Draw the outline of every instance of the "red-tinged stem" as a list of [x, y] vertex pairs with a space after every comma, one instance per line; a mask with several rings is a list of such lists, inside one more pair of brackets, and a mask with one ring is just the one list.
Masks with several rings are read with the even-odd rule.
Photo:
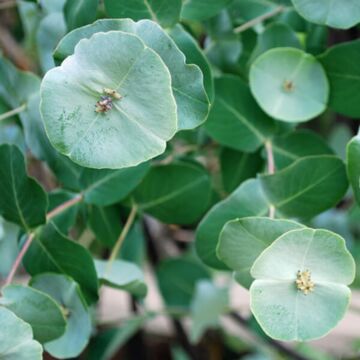
[[[11, 284], [16, 273], [21, 263], [35, 236], [34, 231], [28, 235], [27, 240], [17, 256], [14, 262], [5, 282], [5, 286]], [[47, 221], [51, 220], [53, 218], [67, 209], [82, 201], [83, 198], [82, 195], [79, 195], [69, 200], [60, 205], [48, 213], [46, 217]]]
[[[266, 141], [265, 146], [267, 155], [268, 171], [269, 174], [274, 174], [275, 172], [275, 164], [273, 150], [271, 141], [269, 140], [270, 141]], [[269, 212], [269, 217], [272, 219], [274, 219], [276, 210], [274, 206], [272, 205], [270, 205]]]

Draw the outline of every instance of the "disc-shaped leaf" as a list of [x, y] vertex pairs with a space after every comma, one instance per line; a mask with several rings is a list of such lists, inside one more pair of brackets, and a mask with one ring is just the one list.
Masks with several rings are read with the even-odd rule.
[[110, 266], [107, 261], [97, 260], [96, 259], [95, 264], [99, 280], [105, 285], [126, 291], [133, 295], [141, 297], [145, 297], [147, 293], [147, 287], [144, 281], [144, 277], [143, 273], [140, 268], [136, 265], [132, 263], [122, 260], [115, 260]]
[[93, 22], [96, 18], [97, 8], [98, 8], [99, 0], [67, 0], [65, 5], [64, 12], [68, 30], [72, 30], [72, 29], [80, 27]]
[[2, 328], [7, 330], [0, 332], [0, 358], [4, 360], [42, 360], [42, 346], [37, 341], [33, 340], [33, 336], [31, 326], [19, 318], [12, 312], [3, 307], [0, 307], [0, 321], [2, 325]]
[[315, 155], [333, 154], [333, 151], [323, 138], [316, 133], [305, 129], [300, 129], [284, 136], [274, 138], [272, 144], [276, 168], [278, 170], [286, 167], [295, 161], [303, 157]]
[[156, 52], [161, 58], [169, 69], [172, 80], [172, 89], [177, 104], [178, 124], [178, 129], [188, 129], [196, 127], [206, 120], [209, 110], [209, 102], [204, 87], [203, 76], [200, 69], [186, 58], [174, 42], [156, 23], [146, 20], [135, 22], [129, 19], [100, 20], [91, 25], [80, 28], [73, 31], [63, 38], [55, 51], [54, 55], [58, 60], [62, 60], [73, 53], [76, 45], [82, 38], [89, 38], [97, 32], [122, 31], [136, 35], [150, 48]]
[[235, 271], [235, 278], [244, 287], [249, 288], [253, 280], [250, 274], [250, 270], [255, 260], [272, 242], [285, 233], [291, 230], [302, 228], [304, 226], [293, 221], [285, 220], [278, 220], [267, 218], [253, 217], [239, 219], [233, 220], [226, 223], [221, 232], [217, 249], [217, 254], [220, 260], [224, 262], [229, 268]]
[[225, 223], [236, 218], [252, 216], [263, 216], [267, 214], [268, 210], [268, 203], [258, 180], [252, 179], [243, 183], [231, 194], [225, 199], [217, 204], [208, 212], [199, 225], [196, 232], [196, 247], [197, 253], [203, 262], [209, 266], [219, 269], [227, 269], [227, 266], [219, 260], [216, 254], [216, 249], [220, 233]]
[[97, 300], [98, 296], [98, 285], [97, 276], [93, 260], [88, 250], [79, 244], [69, 239], [60, 232], [56, 226], [51, 222], [39, 230], [34, 239], [24, 258], [24, 264], [27, 270], [32, 276], [46, 272], [53, 272], [67, 275], [73, 278], [81, 287], [88, 302], [91, 303]]
[[65, 333], [66, 321], [59, 305], [48, 295], [33, 288], [19, 285], [10, 285], [2, 289], [2, 296], [0, 299], [0, 304], [12, 311], [20, 318], [31, 325], [35, 339], [41, 343], [44, 343], [58, 338]]
[[159, 56], [135, 35], [118, 31], [113, 31], [106, 33], [96, 33], [89, 39], [82, 39], [75, 49], [75, 53], [67, 58], [60, 67], [50, 70], [43, 79], [41, 90], [41, 112], [49, 138], [56, 149], [81, 165], [94, 168], [120, 168], [134, 166], [160, 154], [165, 150], [166, 142], [175, 134], [177, 126], [176, 105], [171, 88], [171, 79], [168, 69]]
[[220, 78], [215, 81], [216, 94], [215, 101], [206, 123], [205, 128], [208, 134], [221, 144], [241, 151], [252, 152], [261, 146], [271, 134], [274, 130], [274, 123], [258, 106], [254, 100], [247, 85], [239, 78], [231, 75], [227, 75]]
[[174, 25], [179, 21], [182, 4], [182, 0], [132, 0], [130, 7], [127, 0], [119, 0], [115, 1], [111, 0], [105, 0], [105, 5], [106, 11], [110, 17], [117, 18], [130, 18], [134, 20], [150, 19], [158, 23], [163, 27], [170, 27]]
[[350, 141], [347, 147], [347, 170], [351, 186], [352, 186], [356, 200], [360, 205], [360, 133]]
[[203, 265], [191, 259], [183, 258], [174, 258], [170, 259], [167, 259], [161, 262], [157, 269], [157, 278], [160, 290], [161, 293], [167, 306], [178, 307], [189, 307], [192, 299], [196, 284], [200, 279], [209, 279], [210, 275]]
[[266, 333], [273, 338], [290, 341], [303, 341], [315, 339], [326, 335], [343, 318], [350, 299], [350, 290], [347, 286], [353, 281], [355, 273], [355, 264], [353, 258], [346, 248], [344, 239], [334, 233], [324, 230], [301, 229], [287, 232], [279, 238], [263, 252], [255, 262], [251, 270], [252, 276], [256, 279], [250, 288], [251, 308], [258, 322]]
[[310, 218], [336, 205], [346, 193], [348, 187], [348, 183], [344, 163], [337, 157], [330, 155], [323, 155], [321, 156], [311, 156], [299, 159], [287, 168], [277, 172], [273, 175], [261, 175], [260, 180], [263, 188], [269, 200], [280, 212], [289, 216], [305, 218]]
[[21, 226], [27, 231], [46, 222], [47, 198], [46, 194], [40, 185], [33, 179], [27, 176], [24, 156], [17, 146], [4, 144], [0, 146], [0, 176], [1, 180], [0, 185], [0, 213], [4, 218]]
[[250, 71], [250, 84], [251, 90], [257, 101], [264, 111], [274, 118], [280, 120], [288, 122], [302, 122], [310, 120], [323, 112], [326, 108], [329, 95], [329, 84], [324, 70], [322, 66], [313, 56], [295, 48], [278, 48], [267, 51], [256, 59], [252, 65]]
[[31, 280], [31, 286], [43, 292], [48, 294], [60, 304], [62, 305], [65, 313], [66, 313], [67, 325], [65, 333], [59, 338], [44, 345], [46, 351], [56, 358], [75, 358], [85, 349], [90, 337], [92, 328], [91, 321], [91, 317], [79, 287], [72, 279], [62, 275], [56, 274], [42, 274], [35, 277]]
[[360, 99], [360, 70], [358, 65], [360, 61], [360, 40], [349, 42], [337, 45], [332, 47], [322, 55], [319, 58], [324, 67], [329, 78], [331, 88], [329, 106], [337, 112], [346, 116], [357, 118], [360, 118], [360, 109], [359, 105]]
[[355, 25], [360, 22], [360, 3], [356, 0], [343, 1], [341, 0], [292, 0], [292, 2], [299, 14], [304, 17], [307, 21], [322, 25], [326, 25], [331, 27], [343, 29], [347, 29]]
[[181, 13], [181, 18], [187, 20], [194, 20], [201, 21], [210, 18], [214, 16], [218, 13], [233, 0], [187, 0], [183, 2], [183, 7]]
[[86, 203], [101, 206], [107, 206], [121, 201], [132, 191], [136, 188], [149, 170], [149, 163], [144, 163], [137, 166], [125, 169], [113, 170], [104, 169], [102, 170], [97, 170], [85, 168], [81, 171], [79, 180], [81, 189], [84, 196], [84, 200]]
[[148, 213], [153, 216], [166, 223], [183, 224], [191, 224], [198, 220], [208, 208], [211, 194], [211, 184], [209, 175], [202, 167], [192, 164], [184, 162], [157, 166], [152, 167], [147, 175], [134, 193], [135, 202], [139, 205], [139, 210]]
[[20, 227], [13, 223], [5, 221], [1, 216], [0, 219], [0, 277], [5, 278], [9, 273], [14, 263], [19, 252], [18, 245], [18, 238], [20, 230]]

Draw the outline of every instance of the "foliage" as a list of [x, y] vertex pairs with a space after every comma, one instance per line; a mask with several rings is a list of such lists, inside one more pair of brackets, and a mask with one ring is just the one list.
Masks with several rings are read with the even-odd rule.
[[[197, 344], [208, 337], [207, 329], [215, 328], [226, 352], [249, 353], [259, 357], [290, 352], [276, 341], [310, 341], [327, 335], [347, 313], [352, 289], [360, 284], [359, 260], [360, 144], [357, 120], [360, 115], [360, 39], [360, 6], [358, 0], [117, 0], [54, 0], [33, 1], [17, 0], [10, 9], [0, 8], [0, 20], [9, 15], [11, 46], [5, 44], [0, 57], [0, 270], [2, 276], [0, 306], [0, 359], [36, 360], [45, 352], [56, 358], [114, 359], [150, 320], [164, 314], [170, 318], [179, 336], [178, 344], [168, 347], [174, 359], [195, 358]], [[119, 323], [103, 324], [97, 311], [104, 286], [128, 294], [134, 312], [133, 316]], [[251, 342], [230, 335], [224, 316], [236, 319], [265, 344], [256, 349]], [[251, 318], [243, 319], [233, 305], [233, 288], [241, 287], [250, 295]], [[153, 311], [147, 302], [156, 287], [165, 308]], [[295, 349], [295, 357], [323, 358], [306, 345]], [[16, 284], [21, 267], [26, 271], [26, 283]], [[186, 318], [192, 319], [188, 333], [181, 324]], [[23, 54], [28, 63], [20, 62], [17, 53]]]

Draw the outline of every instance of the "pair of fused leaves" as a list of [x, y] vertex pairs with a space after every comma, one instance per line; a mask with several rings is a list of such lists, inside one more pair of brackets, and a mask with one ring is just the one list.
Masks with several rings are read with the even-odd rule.
[[[290, 165], [272, 175], [261, 175], [258, 180], [249, 180], [243, 183], [231, 194], [224, 200], [215, 205], [207, 214], [200, 223], [196, 233], [196, 246], [199, 257], [208, 265], [217, 268], [224, 268], [224, 264], [216, 257], [216, 247], [221, 229], [227, 221], [248, 216], [263, 216], [268, 213], [270, 204], [274, 206], [281, 213], [290, 217], [310, 218], [336, 205], [345, 194], [348, 187], [348, 183], [345, 166], [341, 160], [333, 155], [316, 155], [298, 158], [298, 152], [295, 145], [292, 152], [287, 153], [295, 158], [283, 156], [284, 152], [279, 152], [279, 163], [292, 161]], [[315, 153], [321, 150], [316, 146], [312, 148]], [[330, 151], [325, 147], [323, 150]]]
[[[290, 341], [291, 340], [304, 341], [322, 337], [338, 324], [344, 315], [350, 300], [350, 291], [347, 286], [354, 280], [355, 272], [355, 262], [346, 248], [344, 239], [332, 232], [325, 230], [314, 230], [292, 221], [256, 218], [244, 218], [228, 222], [223, 228], [217, 250], [219, 258], [223, 260], [235, 273], [235, 278], [242, 286], [250, 287], [251, 305], [252, 312], [265, 332], [273, 338]], [[310, 271], [310, 280], [314, 284], [312, 289], [308, 294], [297, 287], [298, 271], [303, 272]]]
[[[165, 150], [166, 142], [171, 139], [177, 130], [193, 128], [199, 125], [206, 119], [209, 108], [209, 101], [204, 85], [202, 72], [197, 65], [187, 63], [184, 55], [172, 39], [156, 24], [145, 19], [136, 23], [130, 20], [102, 20], [91, 25], [74, 30], [61, 41], [55, 52], [55, 57], [61, 60], [68, 56], [59, 67], [48, 72], [43, 81], [41, 91], [41, 111], [49, 139], [57, 150], [83, 166], [98, 168], [119, 168], [133, 166], [159, 155]], [[119, 95], [109, 100], [111, 104], [109, 110], [96, 112], [95, 107], [105, 94], [104, 89], [114, 89]]]

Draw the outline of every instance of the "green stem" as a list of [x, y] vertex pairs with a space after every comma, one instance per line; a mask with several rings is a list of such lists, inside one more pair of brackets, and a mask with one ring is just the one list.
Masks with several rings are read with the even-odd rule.
[[9, 111], [2, 114], [0, 114], [0, 121], [3, 120], [4, 120], [20, 113], [24, 111], [26, 108], [27, 107], [26, 104], [24, 104], [14, 109]]
[[112, 264], [117, 257], [120, 251], [122, 245], [135, 219], [137, 212], [138, 208], [136, 204], [134, 202], [124, 227], [113, 249], [109, 258], [107, 268], [107, 272], [109, 272], [111, 268]]
[[277, 15], [285, 10], [284, 6], [280, 6], [274, 9], [274, 10], [259, 16], [253, 19], [234, 29], [234, 33], [237, 34], [241, 33], [266, 20]]
[[[269, 140], [265, 142], [265, 146], [267, 155], [268, 171], [268, 173], [272, 175], [273, 174], [275, 173], [275, 164], [273, 151], [272, 142]], [[269, 212], [269, 217], [272, 219], [274, 219], [276, 210], [274, 206], [272, 205], [270, 205]]]

